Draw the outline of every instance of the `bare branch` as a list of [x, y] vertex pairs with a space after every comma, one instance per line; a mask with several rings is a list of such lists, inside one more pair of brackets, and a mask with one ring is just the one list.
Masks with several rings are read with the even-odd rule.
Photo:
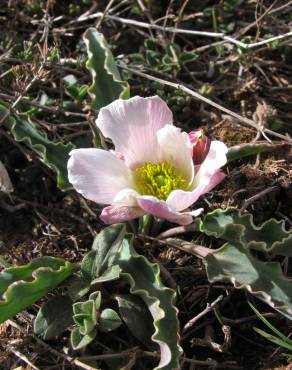
[[136, 26], [142, 28], [150, 29], [154, 29], [177, 34], [183, 34], [196, 36], [216, 38], [224, 41], [229, 42], [238, 46], [245, 49], [250, 49], [270, 43], [274, 41], [277, 41], [285, 38], [292, 37], [292, 31], [276, 36], [262, 40], [258, 42], [250, 43], [246, 43], [238, 40], [232, 37], [228, 36], [221, 32], [208, 32], [195, 30], [191, 30], [173, 27], [165, 27], [154, 24], [150, 24], [146, 22], [136, 21], [138, 20], [129, 19], [107, 14], [105, 16], [104, 12], [98, 12], [92, 14], [88, 16], [82, 16], [73, 21], [76, 22], [81, 22], [97, 18], [103, 18], [112, 20], [128, 25]]

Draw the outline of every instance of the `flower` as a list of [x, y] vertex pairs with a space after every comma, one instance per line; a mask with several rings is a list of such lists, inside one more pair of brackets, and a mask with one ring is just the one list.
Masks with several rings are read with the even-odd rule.
[[124, 222], [148, 214], [182, 225], [190, 224], [193, 217], [201, 213], [202, 209], [191, 211], [187, 209], [195, 203], [199, 197], [213, 188], [224, 179], [225, 175], [220, 169], [226, 162], [227, 147], [221, 141], [211, 141], [199, 131], [188, 134], [173, 125], [172, 113], [164, 101], [158, 96], [144, 98], [137, 96], [126, 100], [117, 100], [100, 110], [96, 123], [104, 136], [112, 140], [116, 150], [109, 151], [93, 148], [72, 150], [68, 164], [68, 172], [69, 180], [76, 190], [86, 198], [97, 203], [109, 205], [103, 209], [100, 217], [104, 223], [109, 224]]

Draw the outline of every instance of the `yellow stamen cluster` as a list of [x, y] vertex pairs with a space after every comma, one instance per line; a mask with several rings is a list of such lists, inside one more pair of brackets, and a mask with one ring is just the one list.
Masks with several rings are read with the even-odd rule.
[[169, 194], [174, 190], [179, 189], [186, 190], [187, 186], [187, 181], [183, 177], [178, 174], [176, 169], [173, 165], [166, 162], [161, 162], [159, 163], [147, 163], [143, 166], [137, 169], [136, 170], [136, 182], [137, 190], [143, 195], [151, 195], [156, 197], [162, 200], [166, 200]]

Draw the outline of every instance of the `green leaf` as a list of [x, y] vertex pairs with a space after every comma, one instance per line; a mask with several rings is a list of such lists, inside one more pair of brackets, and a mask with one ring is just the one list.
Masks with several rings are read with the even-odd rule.
[[179, 60], [181, 64], [185, 64], [196, 60], [198, 58], [198, 54], [197, 54], [193, 52], [184, 52], [180, 55]]
[[43, 257], [33, 260], [28, 264], [23, 266], [7, 268], [0, 273], [0, 323], [8, 319], [35, 302], [42, 297], [72, 274], [73, 270], [73, 266], [70, 263], [58, 258], [50, 257]]
[[158, 52], [150, 50], [146, 50], [146, 60], [149, 65], [153, 67], [155, 67], [159, 65], [161, 61], [160, 60], [161, 55]]
[[103, 274], [105, 274], [105, 282], [117, 278], [118, 270], [117, 266], [114, 270], [108, 270], [112, 265], [121, 243], [123, 238], [125, 234], [125, 224], [115, 224], [104, 229], [97, 235], [94, 241], [92, 248], [93, 250], [88, 253], [84, 258], [81, 264], [81, 270], [84, 276], [88, 279], [102, 278]]
[[157, 40], [149, 38], [144, 40], [144, 45], [147, 50], [151, 50], [156, 51], [158, 50], [159, 44], [155, 41]]
[[91, 285], [98, 284], [102, 283], [119, 279], [121, 271], [120, 267], [117, 265], [115, 265], [110, 267], [102, 273], [102, 275], [96, 278], [91, 281]]
[[73, 322], [72, 317], [73, 313], [72, 306], [73, 302], [69, 297], [65, 296], [54, 296], [42, 305], [40, 309], [34, 322], [34, 333], [39, 336], [44, 340], [53, 340], [58, 338]]
[[74, 328], [73, 328], [71, 332], [71, 344], [73, 349], [76, 350], [82, 349], [92, 342], [95, 339], [97, 332], [95, 328], [93, 331], [86, 335], [83, 335], [80, 331], [78, 327]]
[[[84, 318], [82, 323], [79, 326], [79, 330], [82, 335], [89, 335], [94, 329], [95, 331], [96, 325], [97, 323], [93, 321], [92, 322], [92, 318]], [[75, 315], [74, 317], [76, 317]]]
[[78, 302], [73, 305], [73, 312], [74, 314], [73, 319], [75, 323], [79, 326], [79, 330], [82, 335], [87, 335], [96, 327], [97, 323], [97, 310], [99, 309], [101, 302], [101, 293], [98, 291], [91, 293], [88, 300], [84, 302]]
[[77, 301], [88, 293], [90, 289], [90, 282], [86, 279], [82, 277], [75, 275], [76, 276], [72, 276], [66, 283], [66, 286], [68, 293], [69, 296], [73, 302]]
[[224, 281], [232, 283], [235, 287], [241, 289], [243, 288], [268, 304], [291, 320], [292, 320], [292, 286], [291, 281], [286, 278], [283, 274], [279, 263], [275, 262], [264, 262], [260, 261], [252, 255], [250, 251], [239, 244], [234, 245], [230, 243], [227, 243], [215, 251], [213, 251], [205, 257], [208, 278], [210, 282]]
[[275, 327], [254, 307], [250, 302], [248, 302], [249, 306], [250, 306], [257, 316], [270, 330], [274, 332], [274, 334], [284, 341], [285, 342], [289, 344], [292, 350], [292, 340], [287, 337]]
[[292, 256], [292, 233], [286, 230], [285, 227], [284, 221], [278, 221], [274, 219], [270, 219], [259, 226], [254, 225], [253, 218], [250, 213], [241, 214], [238, 210], [230, 208], [225, 210], [219, 209], [213, 211], [207, 214], [202, 220], [198, 220], [197, 223], [198, 229], [202, 232], [210, 236], [223, 239], [230, 242], [243, 244], [242, 245], [246, 248], [258, 250], [286, 256]]
[[80, 323], [79, 317], [89, 318], [94, 322], [96, 323], [96, 313], [95, 304], [94, 300], [90, 299], [90, 300], [83, 302], [77, 302], [73, 304], [73, 310], [74, 314], [73, 318], [75, 322], [75, 320], [77, 315], [81, 315], [79, 316], [78, 317], [78, 323]]
[[87, 85], [82, 85], [79, 90], [78, 95], [79, 98], [83, 98], [88, 92], [89, 88]]
[[79, 90], [78, 86], [74, 85], [70, 85], [66, 86], [65, 90], [68, 95], [74, 99], [78, 99], [79, 97]]
[[138, 295], [146, 304], [153, 318], [155, 331], [151, 339], [160, 346], [161, 357], [159, 365], [154, 370], [171, 370], [179, 368], [179, 358], [182, 353], [182, 349], [179, 345], [178, 323], [177, 316], [177, 310], [174, 306], [175, 292], [161, 284], [159, 265], [151, 263], [143, 256], [137, 254], [126, 238], [124, 238], [116, 262], [121, 267], [122, 271], [121, 276], [127, 280], [130, 285], [130, 290], [131, 294]]
[[121, 325], [121, 320], [117, 313], [113, 310], [108, 308], [102, 311], [99, 320], [98, 329], [104, 332], [108, 332], [113, 330], [117, 328]]
[[[281, 340], [281, 339], [262, 330], [258, 328], [254, 328], [254, 329], [257, 333], [261, 335], [265, 338], [278, 346], [279, 346], [286, 349], [291, 350], [292, 350], [292, 345], [287, 343], [286, 341]], [[290, 355], [291, 357], [292, 355], [292, 354]]]
[[258, 142], [254, 143], [244, 143], [239, 145], [233, 146], [228, 149], [227, 155], [227, 159], [228, 163], [244, 158], [248, 156], [255, 155], [259, 153], [268, 152], [280, 148], [284, 146], [285, 145], [281, 143], [279, 144], [271, 144], [267, 142]]
[[99, 109], [109, 104], [113, 101], [119, 98], [125, 99], [129, 98], [129, 86], [127, 82], [122, 80], [113, 56], [109, 47], [103, 35], [94, 28], [89, 28], [84, 35], [84, 39], [87, 49], [88, 56], [87, 67], [91, 72], [93, 81], [88, 91], [92, 96], [92, 108]]
[[95, 309], [98, 310], [99, 310], [101, 303], [101, 293], [100, 291], [96, 291], [96, 292], [91, 293], [89, 297], [89, 300], [93, 300], [94, 301]]
[[151, 339], [152, 334], [153, 336], [154, 330], [153, 321], [151, 315], [142, 299], [137, 296], [128, 295], [116, 296], [118, 304], [121, 317], [133, 335], [141, 342], [152, 351], [155, 347]]
[[5, 127], [10, 131], [16, 141], [25, 143], [30, 148], [38, 154], [40, 160], [57, 174], [57, 184], [60, 189], [65, 190], [72, 188], [67, 177], [67, 162], [69, 158], [69, 153], [74, 147], [73, 143], [64, 144], [60, 142], [55, 143], [49, 140], [44, 132], [37, 128], [28, 116], [15, 113], [11, 115], [7, 107], [0, 102], [0, 119], [6, 117], [3, 122]]

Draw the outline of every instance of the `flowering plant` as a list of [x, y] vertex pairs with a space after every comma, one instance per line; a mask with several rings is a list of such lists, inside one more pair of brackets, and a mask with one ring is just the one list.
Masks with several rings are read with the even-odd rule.
[[188, 134], [173, 125], [173, 118], [172, 113], [164, 101], [158, 96], [143, 98], [137, 96], [127, 100], [117, 100], [100, 110], [96, 123], [104, 136], [112, 140], [116, 150], [107, 151], [93, 148], [71, 150], [68, 166], [68, 174], [69, 180], [76, 190], [86, 198], [101, 204], [110, 205], [103, 209], [100, 218], [107, 224], [123, 222], [148, 214], [182, 225], [191, 224], [193, 216], [197, 216], [202, 212], [202, 208], [191, 211], [187, 209], [195, 203], [201, 195], [209, 191], [224, 179], [224, 175], [220, 169], [227, 161], [226, 157], [227, 147], [221, 141], [211, 141], [199, 131], [195, 131]]

